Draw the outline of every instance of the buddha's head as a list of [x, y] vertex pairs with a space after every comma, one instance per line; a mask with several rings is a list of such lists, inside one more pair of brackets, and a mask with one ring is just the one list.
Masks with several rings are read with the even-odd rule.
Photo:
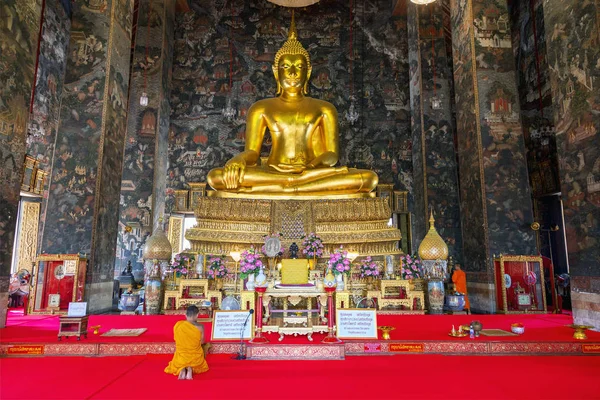
[[288, 35], [288, 39], [278, 51], [275, 56], [275, 59], [272, 67], [275, 78], [277, 82], [277, 94], [279, 95], [284, 90], [292, 92], [301, 92], [304, 94], [308, 94], [308, 83], [312, 70], [309, 53], [298, 40], [294, 17], [292, 13], [292, 20]]

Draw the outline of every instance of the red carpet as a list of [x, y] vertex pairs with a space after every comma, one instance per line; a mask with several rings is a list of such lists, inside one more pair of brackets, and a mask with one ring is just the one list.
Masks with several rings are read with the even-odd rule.
[[[521, 314], [514, 315], [378, 315], [378, 325], [393, 325], [397, 329], [391, 332], [391, 340], [445, 341], [468, 340], [468, 338], [458, 339], [447, 336], [453, 325], [457, 328], [461, 324], [466, 324], [475, 319], [482, 322], [484, 329], [502, 329], [510, 331], [510, 323], [521, 322], [525, 327], [525, 333], [519, 337], [513, 336], [481, 338], [481, 340], [532, 342], [556, 341], [563, 342], [579, 342], [572, 338], [573, 330], [565, 326], [573, 322], [571, 316], [559, 314]], [[82, 342], [92, 343], [173, 342], [172, 328], [176, 321], [184, 319], [182, 315], [158, 316], [91, 315], [88, 326], [101, 325], [100, 335], [95, 335], [90, 332], [87, 340], [82, 338]], [[6, 329], [0, 329], [0, 343], [57, 343], [58, 316], [23, 316], [13, 311], [9, 313]], [[101, 334], [113, 328], [149, 328], [146, 332], [137, 337], [103, 337]], [[304, 336], [286, 337], [282, 343], [296, 343], [309, 344]], [[600, 342], [600, 332], [588, 331], [588, 342]], [[266, 335], [271, 342], [277, 342], [278, 334]], [[314, 334], [314, 343], [318, 343], [324, 335]], [[211, 323], [205, 323], [206, 333], [211, 332]], [[74, 338], [64, 339], [64, 342], [76, 341]]]
[[554, 399], [600, 399], [597, 380], [600, 375], [600, 359], [596, 357], [485, 357], [481, 356], [451, 357], [437, 355], [353, 357], [340, 361], [236, 361], [225, 355], [208, 355], [210, 371], [197, 377], [192, 381], [181, 381], [162, 372], [171, 356], [157, 356], [85, 358], [81, 357], [26, 358], [0, 359], [0, 399], [7, 399], [280, 399]]

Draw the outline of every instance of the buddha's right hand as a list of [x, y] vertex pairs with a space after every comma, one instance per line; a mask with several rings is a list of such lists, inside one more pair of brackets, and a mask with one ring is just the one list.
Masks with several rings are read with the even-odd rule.
[[225, 165], [223, 169], [223, 177], [226, 189], [237, 189], [243, 180], [245, 174], [246, 168], [246, 161], [241, 157], [234, 157], [228, 161]]

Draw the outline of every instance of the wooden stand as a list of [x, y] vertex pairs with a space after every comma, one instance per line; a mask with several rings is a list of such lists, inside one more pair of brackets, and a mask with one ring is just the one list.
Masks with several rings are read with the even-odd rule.
[[82, 334], [86, 339], [87, 337], [88, 316], [80, 317], [65, 317], [61, 316], [59, 321], [59, 325], [58, 340], [61, 340], [63, 336], [69, 337], [70, 336], [77, 336], [77, 340], [80, 340]]

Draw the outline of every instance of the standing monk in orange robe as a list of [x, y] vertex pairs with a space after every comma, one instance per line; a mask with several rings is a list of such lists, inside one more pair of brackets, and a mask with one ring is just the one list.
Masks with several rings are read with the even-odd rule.
[[455, 264], [455, 270], [452, 276], [452, 280], [455, 287], [455, 291], [459, 293], [464, 294], [465, 300], [465, 308], [470, 314], [470, 305], [469, 300], [467, 294], [467, 287], [466, 274], [461, 268], [460, 264]]
[[208, 366], [204, 356], [204, 351], [202, 346], [205, 341], [203, 326], [196, 321], [200, 310], [196, 306], [192, 305], [186, 309], [186, 320], [177, 322], [174, 327], [174, 337], [176, 345], [176, 350], [172, 360], [163, 372], [170, 374], [179, 375], [179, 379], [193, 379], [193, 373], [199, 374], [208, 371]]

